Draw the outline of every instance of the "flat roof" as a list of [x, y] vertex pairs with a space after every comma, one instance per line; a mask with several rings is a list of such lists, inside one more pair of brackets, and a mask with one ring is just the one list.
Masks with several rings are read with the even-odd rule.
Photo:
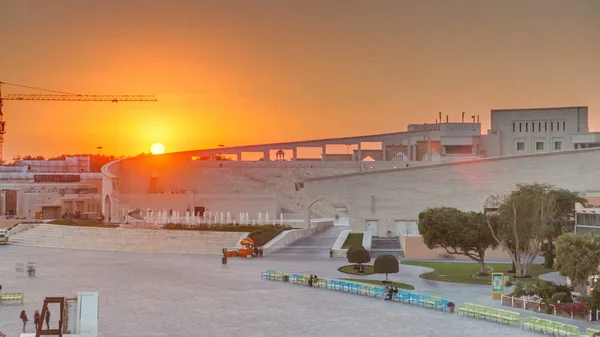
[[493, 109], [490, 111], [495, 112], [505, 111], [508, 112], [513, 111], [534, 110], [556, 110], [565, 109], [584, 108], [588, 108], [588, 106], [564, 106], [562, 107], [556, 107], [526, 108], [519, 108], [499, 109]]

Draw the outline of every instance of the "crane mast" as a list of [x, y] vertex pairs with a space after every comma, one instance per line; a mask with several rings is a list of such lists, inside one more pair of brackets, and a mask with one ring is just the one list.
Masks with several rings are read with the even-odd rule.
[[[120, 102], [156, 102], [157, 98], [153, 95], [84, 95], [74, 94], [28, 86], [15, 84], [4, 82], [0, 82], [0, 164], [3, 159], [3, 150], [4, 136], [6, 132], [6, 127], [3, 110], [3, 104], [5, 100], [30, 101], [86, 101], [111, 102], [115, 103]], [[52, 92], [55, 94], [10, 94], [3, 97], [1, 92], [2, 84], [26, 88]]]

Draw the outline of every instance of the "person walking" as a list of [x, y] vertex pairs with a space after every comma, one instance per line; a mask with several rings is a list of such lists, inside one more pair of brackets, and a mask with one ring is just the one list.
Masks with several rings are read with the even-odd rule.
[[28, 318], [26, 314], [25, 310], [22, 310], [21, 314], [20, 315], [20, 319], [22, 320], [23, 324], [23, 333], [25, 333], [26, 325], [28, 321]]
[[46, 326], [47, 326], [47, 330], [49, 330], [49, 326], [50, 316], [51, 314], [49, 310], [47, 310], [45, 318]]
[[36, 331], [37, 331], [40, 323], [40, 315], [39, 311], [36, 310], [34, 314], [34, 323]]

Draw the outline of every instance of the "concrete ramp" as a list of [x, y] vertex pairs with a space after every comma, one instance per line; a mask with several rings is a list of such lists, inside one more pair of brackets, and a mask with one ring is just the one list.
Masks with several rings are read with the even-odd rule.
[[300, 254], [304, 255], [309, 254], [316, 254], [329, 257], [328, 252], [335, 242], [341, 231], [347, 230], [347, 227], [341, 226], [332, 226], [321, 232], [316, 233], [306, 238], [300, 240], [289, 246], [280, 249], [272, 255], [283, 254]]

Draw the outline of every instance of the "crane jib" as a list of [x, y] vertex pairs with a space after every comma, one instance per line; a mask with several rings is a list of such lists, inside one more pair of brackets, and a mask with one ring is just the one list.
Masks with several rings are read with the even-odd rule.
[[107, 101], [111, 102], [128, 101], [157, 101], [157, 98], [153, 95], [63, 95], [41, 94], [10, 94], [0, 99], [2, 100], [34, 100], [57, 101]]

